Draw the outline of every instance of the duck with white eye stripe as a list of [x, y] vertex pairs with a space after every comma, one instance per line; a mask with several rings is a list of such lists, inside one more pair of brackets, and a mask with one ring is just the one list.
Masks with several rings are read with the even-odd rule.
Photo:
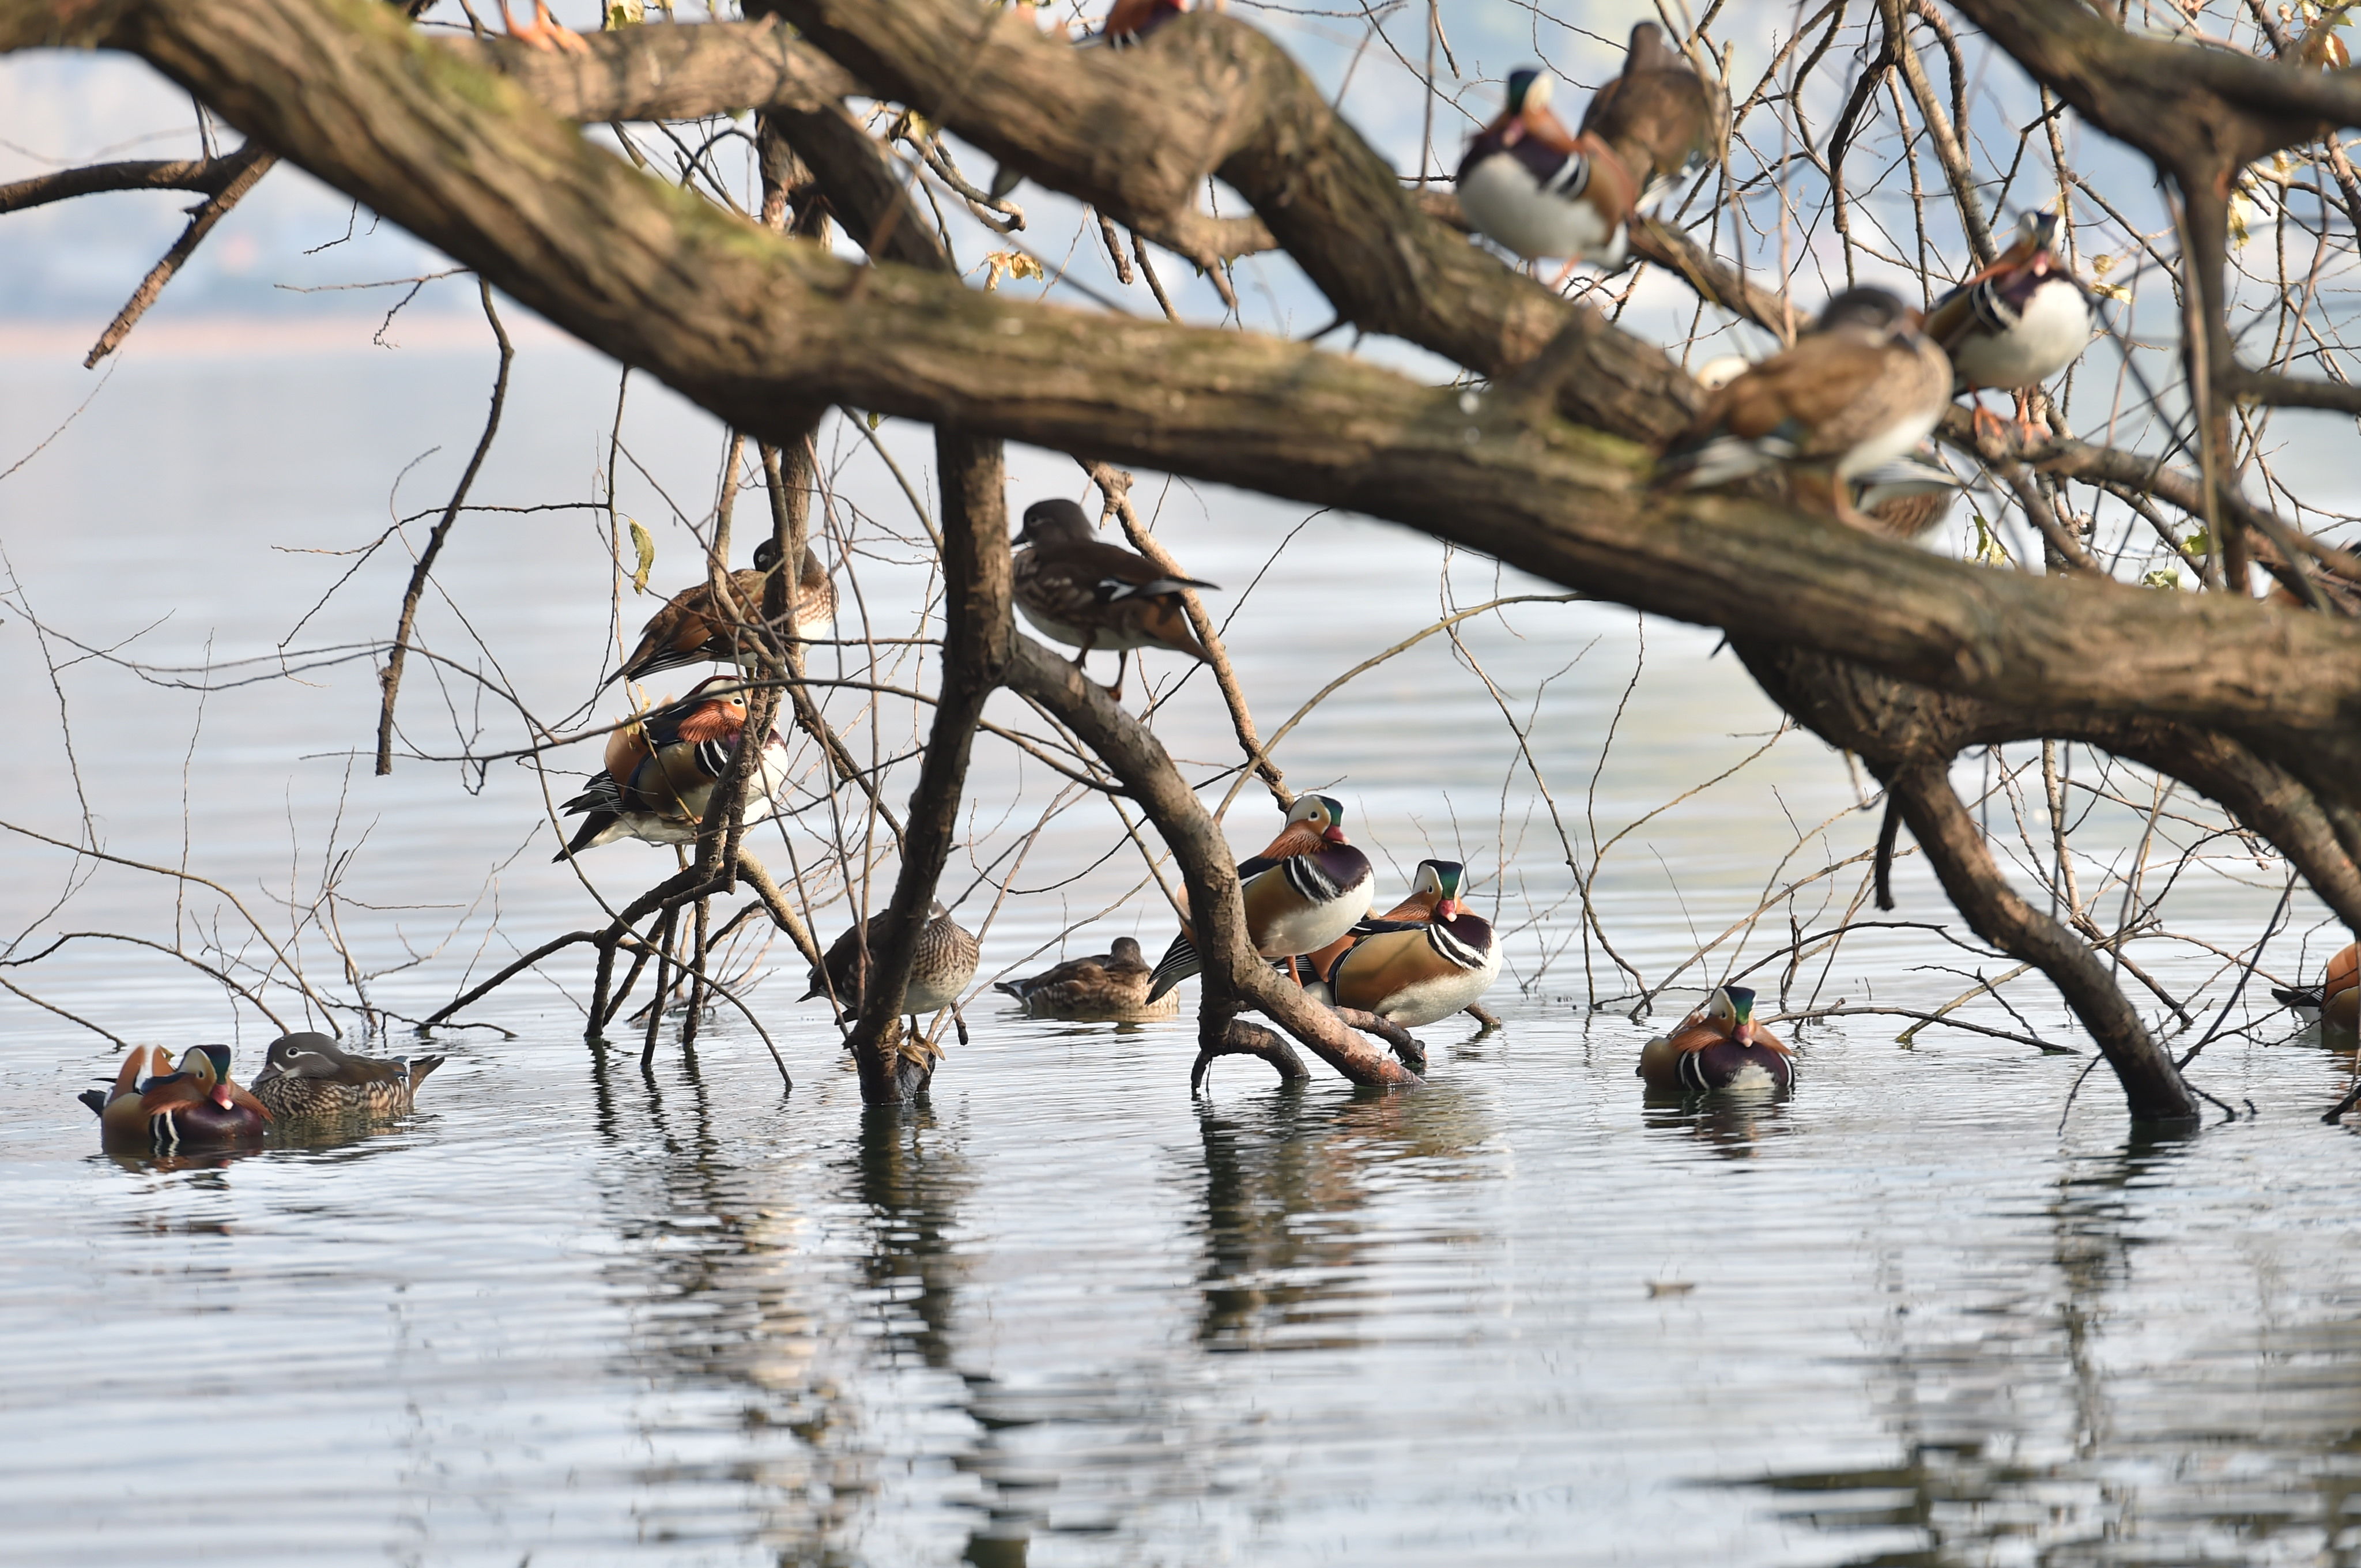
[[[1971, 395], [1981, 389], [2004, 389], [2015, 394], [2018, 429], [2028, 444], [2047, 434], [2029, 416], [2029, 393], [2078, 360], [2092, 340], [2096, 319], [2090, 291], [2054, 253], [2058, 214], [2043, 211], [2026, 215], [2020, 224], [2017, 239], [1989, 266], [1972, 274], [1939, 299], [1927, 317], [1927, 334], [1949, 354], [1955, 370], [1955, 391]], [[1975, 420], [1979, 433], [1997, 430], [1997, 419], [1979, 405]]]
[[248, 1086], [255, 1096], [276, 1118], [291, 1120], [400, 1115], [413, 1110], [416, 1089], [446, 1058], [432, 1055], [411, 1058], [379, 1059], [348, 1054], [323, 1033], [304, 1032], [283, 1036], [269, 1047], [264, 1066]]
[[[1249, 939], [1260, 956], [1285, 959], [1291, 974], [1297, 973], [1297, 955], [1321, 950], [1346, 934], [1371, 908], [1375, 878], [1366, 854], [1347, 842], [1342, 826], [1344, 807], [1333, 797], [1307, 794], [1290, 809], [1282, 832], [1259, 854], [1236, 866]], [[1202, 967], [1191, 928], [1185, 922], [1151, 974], [1146, 1002], [1154, 1003]]]
[[1094, 537], [1087, 515], [1071, 499], [1050, 499], [1034, 502], [1025, 512], [1013, 563], [1013, 597], [1023, 618], [1049, 639], [1079, 650], [1073, 662], [1079, 671], [1093, 650], [1119, 652], [1117, 676], [1109, 695], [1120, 702], [1129, 651], [1153, 647], [1177, 652], [1207, 663], [1212, 658], [1192, 632], [1182, 598], [1189, 589], [1214, 589], [1218, 585], [1167, 573], [1138, 554]]

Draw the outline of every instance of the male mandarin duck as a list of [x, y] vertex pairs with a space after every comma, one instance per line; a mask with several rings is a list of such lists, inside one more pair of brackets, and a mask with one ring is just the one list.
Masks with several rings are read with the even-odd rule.
[[121, 1153], [137, 1147], [167, 1153], [259, 1142], [272, 1118], [269, 1111], [229, 1076], [231, 1051], [225, 1045], [191, 1047], [173, 1071], [162, 1072], [168, 1059], [159, 1047], [135, 1047], [126, 1058], [103, 1105], [95, 1090], [79, 1097], [101, 1114], [103, 1147]]
[[[1331, 796], [1309, 795], [1298, 798], [1280, 834], [1259, 854], [1236, 866], [1249, 938], [1261, 957], [1285, 959], [1292, 970], [1296, 955], [1323, 949], [1350, 930], [1370, 909], [1375, 881], [1367, 857], [1348, 843], [1342, 828], [1343, 806]], [[1146, 1000], [1155, 1003], [1202, 967], [1186, 922], [1153, 970]]]
[[[915, 944], [904, 1003], [913, 1036], [918, 1033], [918, 1016], [951, 1007], [962, 1045], [967, 1039], [964, 1019], [958, 1014], [957, 1001], [980, 965], [980, 944], [975, 937], [956, 923], [939, 901], [930, 903], [927, 920]], [[883, 939], [886, 916], [882, 911], [862, 925], [848, 928], [826, 952], [822, 965], [808, 970], [808, 990], [799, 1001], [826, 996], [843, 1023], [857, 1015], [862, 1000], [866, 970], [864, 954], [873, 962], [875, 945]]]
[[[1971, 394], [1985, 388], [2014, 392], [2018, 423], [2029, 442], [2041, 434], [2028, 416], [2028, 393], [2080, 358], [2092, 339], [2096, 323], [2091, 297], [2083, 284], [2056, 258], [2053, 248], [2059, 220], [2054, 213], [2039, 212], [2022, 218], [2016, 241], [1990, 266], [1971, 275], [1938, 300], [1927, 318], [1926, 333], [1949, 354], [1955, 372], [1955, 391]], [[1993, 417], [1978, 408], [1979, 427]]]
[[1642, 1049], [1637, 1072], [1653, 1091], [1677, 1092], [1741, 1088], [1792, 1088], [1795, 1077], [1792, 1051], [1766, 1028], [1752, 1021], [1754, 992], [1743, 986], [1719, 987], [1668, 1035], [1649, 1040]]
[[1729, 483], [1784, 463], [1795, 478], [1826, 486], [1833, 515], [1849, 525], [1878, 532], [1853, 506], [1849, 488], [1854, 477], [1910, 452], [1933, 430], [1951, 395], [1951, 367], [1942, 350], [1920, 332], [1916, 314], [1885, 290], [1855, 287], [1833, 297], [1795, 346], [1745, 370], [1712, 393], [1690, 427], [1671, 443], [1657, 466], [1653, 488], [1702, 488]]
[[1655, 22], [1643, 21], [1633, 26], [1623, 71], [1596, 93], [1581, 121], [1581, 134], [1597, 137], [1613, 149], [1642, 189], [1636, 204], [1651, 204], [1712, 160], [1718, 148], [1721, 105], [1719, 89], [1703, 80], [1684, 57], [1671, 48]]
[[1357, 939], [1329, 965], [1324, 975], [1329, 1000], [1336, 1006], [1362, 1009], [1404, 1027], [1417, 1027], [1453, 1015], [1478, 1000], [1497, 978], [1502, 959], [1490, 925], [1458, 901], [1464, 869], [1458, 862], [1422, 861], [1412, 898], [1384, 918], [1356, 925]]
[[1210, 663], [1189, 623], [1180, 597], [1186, 589], [1215, 589], [1216, 584], [1166, 574], [1138, 554], [1093, 537], [1089, 521], [1079, 504], [1056, 498], [1034, 502], [1025, 512], [1013, 565], [1016, 606], [1029, 623], [1051, 640], [1080, 650], [1073, 660], [1079, 670], [1093, 650], [1119, 652], [1118, 674], [1110, 695], [1121, 700], [1126, 661], [1131, 650], [1154, 646]]
[[1336, 940], [1301, 958], [1311, 980], [1323, 982], [1334, 964], [1364, 936], [1391, 926], [1432, 920], [1436, 907], [1444, 896], [1444, 870], [1447, 867], [1454, 874], [1453, 896], [1456, 896], [1456, 877], [1462, 869], [1457, 862], [1427, 860], [1420, 861], [1411, 892], [1400, 904], [1382, 916], [1367, 916]]
[[1137, 939], [1127, 936], [1115, 938], [1107, 953], [1067, 960], [1035, 976], [998, 981], [994, 988], [1014, 997], [1036, 1015], [1099, 1015], [1135, 1012], [1146, 1006], [1150, 970]]
[[[718, 602], [709, 581], [681, 591], [649, 619], [630, 655], [606, 683], [642, 679], [662, 671], [703, 662], [740, 663], [740, 619]], [[807, 548], [791, 600], [792, 626], [796, 636], [811, 639], [832, 625], [838, 606], [837, 587], [815, 553]], [[756, 546], [752, 567], [729, 574], [730, 594], [750, 622], [761, 617], [766, 582], [780, 559], [775, 541], [765, 538]]]
[[511, 12], [510, 0], [499, 0], [503, 27], [509, 35], [535, 49], [578, 53], [588, 53], [588, 43], [578, 33], [558, 22], [550, 10], [546, 0], [534, 0], [533, 21], [521, 26]]
[[1567, 258], [1551, 287], [1560, 287], [1576, 264], [1588, 259], [1611, 271], [1623, 264], [1628, 251], [1627, 224], [1641, 193], [1637, 178], [1620, 155], [1596, 134], [1572, 134], [1549, 108], [1554, 79], [1544, 71], [1528, 67], [1510, 73], [1505, 110], [1472, 139], [1455, 179], [1461, 207], [1475, 229], [1528, 262], [1553, 256]]
[[2323, 1028], [2352, 1035], [2361, 1031], [2361, 942], [2345, 946], [2330, 961], [2321, 988], [2274, 989], [2274, 996], [2286, 1005], [2318, 1009]]
[[265, 1064], [249, 1085], [257, 1100], [280, 1120], [402, 1114], [413, 1109], [416, 1089], [446, 1058], [433, 1055], [405, 1059], [378, 1059], [346, 1054], [326, 1035], [307, 1032], [285, 1035], [269, 1046]]
[[[744, 735], [747, 714], [746, 694], [737, 675], [717, 675], [701, 682], [686, 697], [657, 708], [609, 733], [602, 772], [592, 777], [583, 793], [565, 804], [563, 812], [586, 817], [574, 838], [553, 860], [560, 861], [628, 836], [658, 845], [694, 842], [718, 784]], [[743, 809], [751, 821], [785, 782], [785, 742], [774, 729], [767, 739]]]

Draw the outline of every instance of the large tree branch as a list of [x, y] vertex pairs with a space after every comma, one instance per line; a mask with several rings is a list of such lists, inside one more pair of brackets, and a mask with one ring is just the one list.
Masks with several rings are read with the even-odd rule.
[[856, 267], [755, 230], [686, 192], [637, 174], [527, 100], [514, 84], [485, 77], [361, 0], [258, 0], [236, 6], [150, 0], [125, 38], [239, 126], [464, 261], [544, 315], [620, 360], [644, 367], [738, 428], [775, 439], [791, 407], [831, 400], [1389, 517], [1559, 581], [1657, 612], [1797, 643], [1938, 687], [2059, 714], [2127, 706], [2307, 753], [2319, 770], [2361, 779], [2361, 635], [2324, 617], [2283, 616], [2223, 597], [2170, 595], [1980, 570], [1737, 498], [1646, 499], [1636, 487], [1644, 454], [1500, 399], [1424, 387], [1370, 364], [1251, 334], [1115, 318], [997, 297], [893, 266]]

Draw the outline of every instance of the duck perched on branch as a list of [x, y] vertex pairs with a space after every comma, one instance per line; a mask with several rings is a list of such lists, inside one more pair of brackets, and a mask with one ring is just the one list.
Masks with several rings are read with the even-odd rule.
[[291, 1120], [399, 1115], [413, 1110], [416, 1090], [446, 1058], [436, 1054], [412, 1058], [379, 1059], [347, 1054], [329, 1036], [313, 1031], [285, 1035], [269, 1046], [264, 1066], [250, 1084], [254, 1096], [277, 1120]]
[[[1260, 956], [1284, 959], [1293, 974], [1297, 955], [1327, 948], [1367, 915], [1372, 902], [1375, 880], [1367, 856], [1348, 843], [1341, 825], [1345, 808], [1333, 797], [1308, 794], [1296, 801], [1279, 835], [1259, 854], [1236, 865], [1248, 936]], [[1201, 972], [1201, 959], [1186, 922], [1150, 975], [1147, 1002], [1158, 1002], [1182, 980]]]
[[1642, 188], [1635, 204], [1648, 207], [1717, 159], [1725, 105], [1718, 84], [1707, 81], [1668, 43], [1657, 23], [1644, 20], [1633, 26], [1621, 74], [1597, 91], [1581, 122], [1581, 133], [1598, 137], [1613, 149]]
[[[2059, 216], [2047, 211], [2025, 215], [2016, 240], [1988, 267], [1975, 272], [1939, 299], [1927, 317], [1926, 334], [1948, 353], [1955, 372], [1955, 392], [1971, 394], [1984, 389], [2010, 390], [2015, 397], [2017, 424], [2029, 444], [2044, 434], [2029, 417], [2029, 393], [2078, 359], [2091, 343], [2096, 323], [2091, 293], [2053, 252]], [[1976, 413], [1979, 428], [1996, 420], [1980, 406]]]
[[1528, 262], [1558, 256], [1566, 259], [1551, 286], [1559, 288], [1576, 266], [1587, 259], [1613, 271], [1628, 258], [1628, 223], [1641, 194], [1638, 179], [1618, 153], [1596, 133], [1571, 133], [1549, 108], [1554, 80], [1543, 69], [1526, 68], [1510, 72], [1504, 111], [1473, 137], [1454, 180], [1462, 209], [1477, 231]]
[[[662, 845], [694, 842], [717, 787], [745, 732], [748, 696], [738, 675], [715, 675], [697, 685], [686, 698], [659, 707], [609, 733], [603, 769], [562, 811], [586, 818], [555, 861], [627, 837]], [[785, 781], [785, 745], [774, 729], [766, 740], [746, 797], [743, 817], [753, 821]]]
[[[741, 663], [740, 638], [752, 635], [752, 625], [761, 619], [766, 586], [780, 559], [776, 541], [766, 537], [755, 548], [752, 567], [730, 573], [728, 580], [736, 612], [719, 601], [709, 580], [682, 590], [649, 619], [631, 653], [605, 684], [642, 679], [662, 671], [697, 663]], [[807, 547], [789, 608], [796, 635], [808, 639], [827, 630], [834, 621], [838, 602], [836, 586], [816, 554]]]
[[1653, 488], [1692, 489], [1721, 486], [1784, 464], [1805, 496], [1825, 491], [1828, 510], [1841, 521], [1868, 532], [1883, 532], [1855, 508], [1849, 490], [1855, 477], [1909, 453], [1934, 429], [1951, 396], [1952, 370], [1941, 348], [1920, 330], [1917, 315], [1887, 291], [1862, 286], [1836, 294], [1793, 348], [1751, 367], [1714, 392], [1687, 430], [1672, 441], [1657, 466]]
[[[913, 1038], [918, 1034], [918, 1016], [951, 1008], [961, 1044], [968, 1042], [966, 1027], [957, 1007], [958, 999], [980, 966], [980, 945], [976, 938], [955, 922], [939, 901], [929, 903], [927, 920], [914, 945], [904, 1003]], [[827, 996], [843, 1023], [856, 1017], [862, 1006], [867, 971], [884, 938], [887, 916], [881, 912], [862, 925], [848, 928], [825, 953], [822, 965], [808, 970], [808, 988], [800, 1000]]]
[[1025, 512], [1013, 565], [1015, 605], [1028, 622], [1052, 641], [1079, 649], [1073, 662], [1080, 670], [1092, 651], [1118, 651], [1118, 674], [1110, 694], [1120, 702], [1129, 651], [1158, 647], [1209, 663], [1212, 658], [1192, 632], [1180, 596], [1188, 589], [1216, 589], [1215, 584], [1165, 573], [1141, 554], [1095, 538], [1085, 512], [1071, 499], [1051, 499], [1034, 502]]
[[1491, 927], [1458, 900], [1465, 869], [1458, 861], [1422, 861], [1411, 898], [1383, 917], [1358, 922], [1347, 945], [1320, 971], [1332, 1005], [1365, 1010], [1407, 1029], [1431, 1024], [1462, 1011], [1480, 999], [1498, 977], [1502, 959]]
[[1647, 1041], [1642, 1049], [1637, 1071], [1651, 1090], [1668, 1092], [1712, 1091], [1733, 1088], [1791, 1088], [1795, 1079], [1792, 1051], [1765, 1027], [1753, 1022], [1754, 991], [1740, 985], [1719, 987], [1668, 1034]]

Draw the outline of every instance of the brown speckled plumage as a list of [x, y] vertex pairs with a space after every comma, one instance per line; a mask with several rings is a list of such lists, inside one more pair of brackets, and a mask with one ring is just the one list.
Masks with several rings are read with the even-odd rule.
[[302, 1032], [283, 1036], [270, 1047], [264, 1068], [250, 1086], [255, 1096], [278, 1118], [291, 1120], [397, 1115], [412, 1111], [419, 1084], [445, 1059], [438, 1055], [406, 1059], [379, 1059], [348, 1055], [325, 1035]]

